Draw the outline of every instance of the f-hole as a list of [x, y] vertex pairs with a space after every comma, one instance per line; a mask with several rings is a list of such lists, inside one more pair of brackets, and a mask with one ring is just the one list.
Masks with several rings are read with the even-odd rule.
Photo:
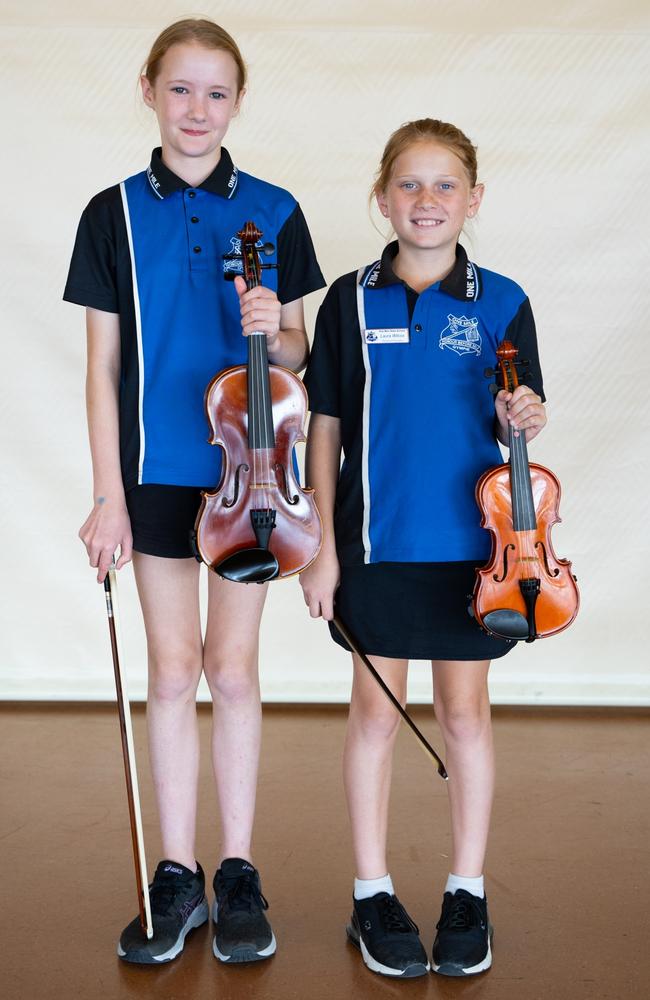
[[243, 468], [244, 472], [249, 472], [249, 465], [245, 463], [241, 463], [237, 468], [235, 474], [235, 478], [234, 495], [232, 499], [222, 498], [222, 505], [227, 508], [233, 507], [236, 503], [238, 499], [240, 488], [240, 472]]
[[514, 550], [515, 547], [513, 543], [508, 543], [505, 547], [503, 551], [503, 561], [502, 576], [500, 577], [495, 573], [493, 576], [493, 580], [498, 583], [503, 582], [507, 576], [508, 570], [508, 558], [507, 554], [509, 549]]
[[543, 558], [543, 562], [547, 573], [549, 577], [554, 578], [558, 576], [560, 572], [559, 567], [552, 571], [548, 562], [547, 552], [544, 544], [542, 541], [538, 541], [534, 544], [536, 549], [541, 549], [542, 554]]

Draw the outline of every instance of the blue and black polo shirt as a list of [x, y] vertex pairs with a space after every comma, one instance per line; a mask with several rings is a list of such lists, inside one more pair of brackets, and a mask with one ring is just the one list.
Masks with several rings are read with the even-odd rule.
[[418, 295], [396, 276], [392, 266], [399, 244], [389, 243], [379, 261], [338, 278], [330, 288], [318, 314], [315, 338], [305, 379], [312, 411], [340, 418], [344, 460], [336, 493], [335, 526], [340, 563], [483, 561], [489, 556], [489, 534], [480, 527], [480, 514], [474, 498], [475, 483], [486, 469], [502, 462], [494, 431], [494, 402], [483, 369], [496, 365], [496, 346], [507, 337], [529, 362], [528, 384], [544, 398], [534, 321], [528, 297], [514, 281], [471, 263], [460, 244], [451, 274]]
[[220, 478], [221, 449], [208, 445], [208, 427], [203, 407], [204, 391], [211, 378], [222, 369], [247, 361], [246, 339], [242, 336], [238, 295], [224, 272], [237, 270], [239, 262], [223, 261], [223, 255], [239, 251], [237, 233], [249, 219], [263, 232], [262, 241], [274, 244], [275, 254], [264, 257], [264, 263], [277, 263], [277, 270], [264, 271], [265, 284], [274, 289], [283, 305], [325, 285], [305, 220], [297, 201], [287, 191], [238, 170], [223, 147], [220, 160], [212, 174], [199, 186], [191, 187], [163, 164], [160, 149], [154, 150], [149, 168], [95, 196], [82, 214], [63, 299], [121, 316], [120, 449], [125, 490], [142, 483], [196, 486], [214, 486]]

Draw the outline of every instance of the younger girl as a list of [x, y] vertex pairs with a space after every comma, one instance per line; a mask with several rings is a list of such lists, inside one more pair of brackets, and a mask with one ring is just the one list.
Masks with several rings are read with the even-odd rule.
[[[311, 615], [332, 619], [334, 606], [400, 701], [405, 701], [408, 659], [431, 659], [436, 711], [446, 745], [453, 852], [433, 954], [433, 971], [452, 976], [479, 973], [491, 965], [491, 934], [482, 877], [493, 791], [494, 769], [487, 681], [490, 659], [507, 654], [512, 644], [484, 635], [467, 611], [476, 568], [489, 557], [489, 534], [481, 527], [473, 490], [480, 473], [501, 461], [495, 437], [506, 443], [509, 423], [530, 441], [546, 424], [533, 318], [527, 296], [513, 281], [475, 265], [457, 242], [466, 219], [475, 217], [483, 197], [473, 145], [459, 129], [429, 118], [404, 125], [390, 136], [372, 193], [396, 235], [379, 260], [335, 281], [322, 304], [306, 379], [312, 412], [307, 457], [307, 479], [315, 492], [324, 527], [324, 543], [318, 559], [300, 578]], [[405, 978], [426, 973], [430, 963], [415, 925], [395, 895], [385, 856], [392, 755], [400, 717], [355, 655], [354, 677], [344, 758], [344, 774], [356, 865], [352, 917], [346, 932], [372, 971]], [[530, 361], [532, 387], [520, 385], [512, 395], [501, 390], [494, 406], [483, 369], [496, 363], [496, 347], [507, 336]], [[348, 648], [332, 625], [334, 641]], [[345, 458], [339, 473], [341, 447]]]
[[[94, 506], [80, 533], [101, 582], [118, 547], [118, 569], [132, 558], [147, 637], [149, 665], [148, 726], [150, 755], [161, 826], [163, 856], [150, 887], [155, 937], [147, 942], [136, 918], [122, 933], [117, 953], [128, 962], [165, 963], [180, 954], [187, 933], [208, 919], [204, 873], [194, 856], [199, 754], [195, 693], [203, 671], [213, 699], [212, 757], [222, 825], [221, 861], [214, 879], [214, 955], [225, 963], [267, 958], [276, 948], [251, 850], [261, 723], [258, 671], [258, 629], [267, 587], [236, 585], [210, 573], [206, 635], [202, 638], [199, 611], [199, 567], [192, 555], [190, 535], [200, 501], [200, 488], [213, 488], [220, 479], [220, 448], [210, 447], [202, 395], [214, 373], [247, 360], [244, 333], [265, 332], [270, 360], [299, 371], [308, 354], [301, 297], [324, 284], [301, 210], [290, 193], [238, 170], [221, 142], [245, 94], [246, 69], [235, 41], [212, 21], [189, 19], [172, 24], [155, 40], [141, 77], [143, 100], [157, 115], [161, 139], [147, 169], [95, 196], [82, 215], [64, 298], [86, 307], [88, 342], [87, 406], [94, 481]], [[237, 232], [251, 219], [276, 248], [277, 271], [268, 271], [267, 286], [248, 291], [242, 278], [227, 283], [223, 255], [238, 249]]]

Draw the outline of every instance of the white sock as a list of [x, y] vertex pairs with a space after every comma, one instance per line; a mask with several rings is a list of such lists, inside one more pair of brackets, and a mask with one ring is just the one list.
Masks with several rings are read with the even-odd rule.
[[484, 876], [472, 877], [467, 877], [456, 875], [450, 872], [445, 888], [445, 892], [449, 892], [453, 894], [459, 889], [463, 889], [472, 894], [480, 898], [484, 898]]
[[395, 894], [390, 874], [386, 874], [385, 876], [374, 879], [354, 879], [354, 899], [359, 900], [369, 898], [381, 892], [385, 892], [391, 895]]

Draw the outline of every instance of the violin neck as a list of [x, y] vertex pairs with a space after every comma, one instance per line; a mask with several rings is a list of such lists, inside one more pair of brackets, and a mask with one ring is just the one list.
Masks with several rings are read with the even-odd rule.
[[516, 531], [535, 530], [537, 526], [535, 509], [533, 499], [529, 464], [525, 436], [525, 432], [520, 432], [517, 437], [511, 425], [509, 431], [510, 465], [510, 475], [512, 506], [513, 526]]
[[266, 336], [262, 333], [253, 333], [248, 336], [248, 443], [250, 449], [266, 449], [275, 447], [272, 405], [270, 387], [269, 366], [266, 342]]

